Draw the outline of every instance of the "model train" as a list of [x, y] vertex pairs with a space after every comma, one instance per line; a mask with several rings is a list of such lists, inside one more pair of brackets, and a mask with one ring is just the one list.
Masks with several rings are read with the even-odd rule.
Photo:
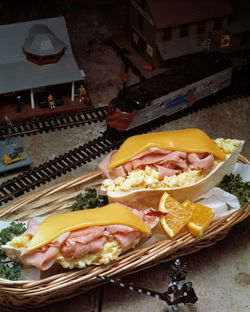
[[163, 73], [142, 81], [142, 82], [126, 87], [119, 92], [117, 97], [112, 100], [108, 106], [108, 113], [106, 119], [108, 127], [121, 131], [127, 131], [133, 129], [150, 121], [157, 119], [162, 116], [168, 116], [191, 106], [195, 102], [211, 95], [230, 86], [233, 68], [232, 63], [229, 57], [219, 52], [189, 57], [188, 63], [181, 63]]

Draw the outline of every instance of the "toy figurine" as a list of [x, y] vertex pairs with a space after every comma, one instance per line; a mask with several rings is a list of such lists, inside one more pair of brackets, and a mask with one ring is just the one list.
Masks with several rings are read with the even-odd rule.
[[21, 112], [22, 104], [22, 99], [20, 95], [18, 96], [17, 97], [17, 112]]
[[8, 140], [7, 138], [6, 144], [9, 145], [11, 144], [13, 140], [11, 138], [10, 133], [10, 129], [13, 129], [13, 125], [11, 121], [10, 120], [6, 114], [5, 117], [4, 116], [6, 122], [8, 135]]
[[86, 95], [86, 90], [84, 86], [82, 85], [81, 84], [78, 90], [79, 90], [79, 100], [80, 102], [84, 101], [84, 99]]
[[91, 101], [89, 96], [88, 95], [87, 93], [84, 99], [84, 102], [86, 106], [90, 106], [91, 105]]
[[171, 275], [172, 282], [168, 283], [168, 289], [165, 293], [160, 293], [155, 291], [144, 288], [137, 287], [132, 283], [127, 283], [123, 282], [119, 279], [113, 279], [106, 276], [96, 276], [102, 280], [107, 281], [117, 286], [125, 288], [125, 287], [132, 291], [135, 291], [141, 294], [145, 294], [156, 298], [165, 301], [168, 305], [168, 312], [179, 312], [178, 304], [182, 303], [187, 304], [185, 303], [190, 303], [195, 304], [198, 299], [193, 288], [192, 287], [192, 283], [185, 280], [187, 272], [183, 271], [186, 264], [182, 265], [180, 260], [178, 258], [171, 267], [175, 272]]
[[52, 94], [49, 94], [48, 98], [48, 102], [51, 109], [54, 109], [55, 107], [55, 103], [54, 98]]

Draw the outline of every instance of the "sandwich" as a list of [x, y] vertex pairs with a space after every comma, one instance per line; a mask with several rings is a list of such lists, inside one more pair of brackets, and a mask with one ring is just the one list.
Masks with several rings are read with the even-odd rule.
[[109, 202], [117, 202], [140, 209], [144, 209], [151, 207], [158, 210], [158, 204], [163, 193], [167, 191], [169, 195], [181, 202], [188, 200], [194, 201], [201, 195], [220, 183], [224, 176], [231, 173], [245, 141], [226, 139], [219, 139], [213, 140], [205, 133], [198, 129], [192, 128], [181, 130], [144, 134], [130, 137], [124, 142], [118, 151], [113, 151], [99, 164], [99, 168], [102, 170], [104, 179], [102, 183], [101, 190], [108, 195]]
[[120, 254], [134, 247], [151, 236], [151, 229], [158, 223], [159, 218], [153, 214], [146, 211], [139, 211], [120, 204], [113, 203], [102, 207], [86, 210], [75, 211], [67, 213], [49, 216], [40, 223], [33, 219], [28, 222], [27, 231], [20, 236], [14, 238], [5, 245], [1, 246], [4, 251], [12, 261], [18, 260], [22, 263], [24, 268], [33, 266], [43, 271], [52, 267], [55, 263], [59, 263], [64, 268], [83, 268], [89, 265], [107, 264], [111, 261], [116, 260]]

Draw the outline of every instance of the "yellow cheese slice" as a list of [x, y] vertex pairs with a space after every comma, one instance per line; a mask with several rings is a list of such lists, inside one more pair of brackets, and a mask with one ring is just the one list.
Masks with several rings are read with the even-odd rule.
[[198, 129], [193, 128], [189, 129], [179, 130], [173, 131], [153, 133], [146, 134], [133, 136], [127, 139], [122, 145], [118, 151], [109, 163], [108, 168], [109, 169], [122, 165], [149, 148], [154, 147], [170, 150], [174, 150], [188, 152], [192, 152], [203, 153], [205, 152], [213, 154], [216, 157], [221, 160], [227, 159], [225, 153], [220, 150], [215, 142], [205, 133]]
[[113, 203], [100, 208], [70, 212], [65, 214], [53, 215], [48, 217], [42, 221], [33, 237], [27, 250], [27, 251], [31, 251], [41, 247], [47, 244], [56, 238], [64, 233], [84, 228], [91, 226], [96, 226], [116, 224], [126, 225], [134, 228], [144, 233], [149, 234], [151, 233], [151, 229], [138, 217], [126, 207], [122, 205], [117, 203]]

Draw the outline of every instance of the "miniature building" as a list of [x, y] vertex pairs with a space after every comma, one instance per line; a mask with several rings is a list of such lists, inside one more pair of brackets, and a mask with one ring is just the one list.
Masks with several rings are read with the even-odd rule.
[[[183, 56], [201, 52], [205, 50], [218, 50], [223, 48], [222, 38], [228, 39], [222, 36], [228, 36], [227, 30], [229, 18], [232, 13], [232, 9], [229, 0], [212, 0], [208, 1], [192, 0], [178, 0], [174, 1], [166, 0], [131, 0], [130, 4], [129, 21], [129, 41], [133, 48], [145, 58], [147, 62], [153, 66], [157, 67], [166, 66], [166, 61]], [[224, 45], [227, 46], [228, 41], [224, 39]]]
[[58, 62], [59, 59], [64, 55], [66, 47], [65, 43], [56, 36], [46, 25], [41, 24], [37, 24], [32, 26], [30, 30], [29, 35], [25, 43], [23, 48], [26, 55], [27, 60], [39, 65], [44, 65]]
[[250, 8], [250, 1], [240, 0], [231, 0], [231, 4], [233, 12], [233, 14], [230, 18], [228, 29], [229, 40], [228, 45], [225, 52], [234, 53], [238, 52], [248, 54], [250, 53], [250, 20], [249, 16]]
[[31, 107], [35, 108], [35, 97], [41, 90], [46, 90], [47, 87], [57, 86], [65, 84], [71, 84], [65, 90], [71, 97], [71, 101], [74, 101], [75, 91], [75, 82], [81, 81], [83, 77], [74, 57], [64, 17], [51, 18], [31, 21], [5, 25], [0, 25], [0, 97], [6, 95], [13, 95], [17, 92], [29, 91]]

